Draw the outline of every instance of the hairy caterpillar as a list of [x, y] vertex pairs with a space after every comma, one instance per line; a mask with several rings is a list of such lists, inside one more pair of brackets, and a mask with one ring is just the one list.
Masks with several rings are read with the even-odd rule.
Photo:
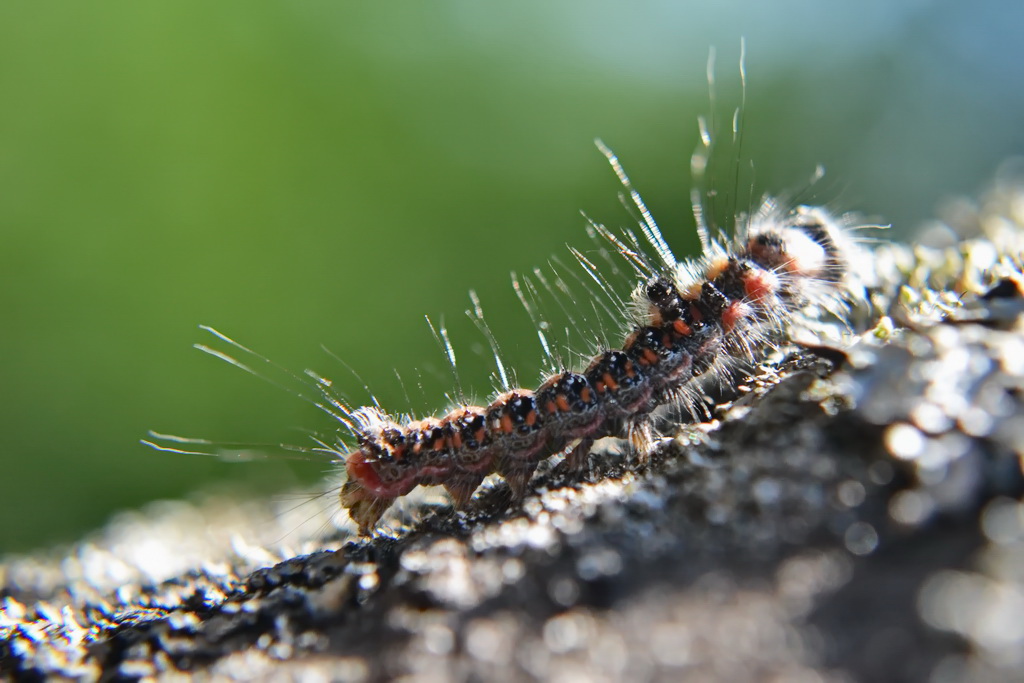
[[[585, 273], [602, 290], [627, 332], [617, 348], [602, 348], [576, 367], [565, 363], [545, 376], [535, 389], [509, 386], [497, 350], [476, 305], [479, 321], [492, 342], [502, 379], [502, 391], [482, 407], [464, 401], [439, 417], [392, 417], [378, 406], [352, 406], [332, 390], [330, 381], [310, 372], [320, 396], [311, 400], [341, 425], [338, 436], [311, 449], [334, 458], [346, 472], [339, 494], [340, 503], [364, 535], [371, 532], [390, 505], [419, 486], [441, 485], [459, 508], [466, 505], [487, 475], [497, 473], [507, 481], [516, 499], [523, 496], [539, 461], [564, 452], [569, 468], [583, 469], [595, 440], [610, 436], [626, 437], [636, 458], [643, 463], [655, 442], [651, 415], [662, 405], [691, 405], [703, 393], [702, 377], [729, 378], [733, 366], [754, 361], [809, 310], [828, 310], [841, 315], [854, 248], [847, 225], [820, 208], [801, 206], [789, 211], [767, 198], [756, 212], [737, 216], [729, 232], [710, 233], [698, 197], [693, 201], [703, 253], [698, 259], [678, 261], [613, 153], [598, 142], [640, 214], [640, 236], [628, 230], [617, 233], [592, 222], [590, 231], [630, 265], [638, 280], [629, 301], [618, 301], [608, 290], [600, 270], [580, 251], [572, 252]], [[154, 437], [175, 445], [143, 442], [160, 450], [188, 453], [177, 445], [207, 442], [152, 433]], [[253, 373], [243, 362], [202, 345], [201, 349]], [[262, 358], [212, 328], [204, 328], [240, 351]], [[536, 322], [536, 316], [520, 282], [515, 280], [517, 294]], [[444, 329], [440, 335], [455, 363]], [[702, 130], [706, 147], [711, 136]]]
[[[340, 502], [363, 533], [369, 533], [393, 502], [419, 485], [442, 485], [458, 507], [466, 504], [485, 477], [496, 472], [507, 480], [516, 498], [522, 496], [539, 461], [567, 450], [569, 466], [581, 469], [596, 438], [626, 435], [642, 462], [652, 445], [651, 413], [661, 405], [691, 402], [701, 391], [700, 376], [721, 374], [738, 361], [755, 361], [809, 303], [832, 311], [841, 307], [842, 285], [849, 271], [847, 228], [822, 209], [801, 206], [787, 213], [767, 199], [758, 213], [740, 221], [731, 240], [723, 234], [712, 240], [702, 228], [705, 251], [699, 260], [677, 262], [659, 230], [644, 209], [643, 234], [658, 256], [652, 262], [632, 233], [617, 235], [598, 225], [595, 230], [646, 277], [635, 289], [631, 306], [632, 328], [619, 348], [602, 350], [577, 371], [567, 368], [545, 377], [537, 389], [508, 388], [486, 406], [460, 405], [439, 418], [395, 419], [376, 406], [350, 407], [331, 392], [329, 381], [317, 378], [324, 401], [317, 404], [342, 424], [352, 442], [339, 436], [334, 443], [320, 443], [318, 451], [330, 454], [343, 464], [347, 477], [340, 490]], [[613, 165], [627, 183], [615, 157], [608, 153]], [[248, 350], [212, 330], [225, 341]], [[214, 353], [237, 365], [234, 358]]]
[[[603, 350], [578, 371], [566, 369], [545, 378], [536, 390], [515, 388], [502, 393], [486, 407], [462, 405], [443, 416], [399, 423], [376, 408], [362, 407], [345, 413], [357, 447], [335, 452], [343, 458], [347, 476], [339, 500], [365, 534], [394, 500], [420, 485], [442, 484], [458, 507], [466, 503], [487, 474], [495, 472], [506, 478], [515, 496], [522, 496], [538, 461], [568, 449], [567, 459], [571, 467], [582, 468], [595, 438], [627, 435], [641, 460], [651, 447], [650, 415], [658, 406], [687, 400], [700, 389], [693, 380], [739, 360], [753, 360], [807, 303], [831, 304], [846, 271], [839, 225], [823, 210], [803, 207], [782, 216], [770, 203], [731, 244], [710, 241], [701, 261], [676, 264], [652, 222], [645, 231], [665, 262], [636, 289], [637, 323], [618, 349]], [[638, 252], [609, 234], [609, 238], [626, 257], [637, 258]], [[645, 270], [653, 264], [637, 260]]]

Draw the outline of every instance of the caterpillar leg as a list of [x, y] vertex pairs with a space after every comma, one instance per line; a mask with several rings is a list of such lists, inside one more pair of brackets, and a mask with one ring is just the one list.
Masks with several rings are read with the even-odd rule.
[[636, 464], [643, 466], [647, 464], [649, 460], [655, 444], [653, 423], [648, 419], [642, 419], [630, 425], [628, 436], [632, 458]]
[[570, 471], [578, 473], [585, 470], [589, 460], [589, 455], [595, 441], [593, 438], [587, 437], [581, 439], [572, 449], [568, 451], [565, 458], [566, 466]]
[[510, 466], [503, 467], [499, 472], [509, 485], [513, 495], [514, 500], [519, 500], [525, 496], [529, 482], [537, 466], [537, 462], [530, 460], [519, 461]]
[[360, 535], [369, 535], [383, 514], [394, 502], [395, 498], [379, 497], [374, 495], [357, 481], [350, 479], [343, 484], [339, 494], [341, 506], [347, 510], [351, 519], [357, 523]]
[[483, 472], [481, 473], [465, 473], [453, 476], [443, 483], [443, 487], [451, 497], [453, 502], [453, 506], [457, 509], [465, 508], [471, 499], [473, 494], [480, 485], [487, 474]]

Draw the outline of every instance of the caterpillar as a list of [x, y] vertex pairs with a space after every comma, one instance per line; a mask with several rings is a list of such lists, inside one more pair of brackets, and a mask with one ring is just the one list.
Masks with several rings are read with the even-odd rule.
[[[641, 232], [649, 250], [632, 231], [616, 234], [599, 224], [591, 227], [644, 277], [633, 292], [626, 314], [633, 322], [620, 347], [600, 350], [578, 369], [565, 368], [545, 376], [536, 389], [508, 388], [484, 406], [461, 404], [439, 417], [395, 419], [376, 406], [351, 407], [332, 392], [329, 381], [314, 375], [324, 400], [316, 404], [341, 423], [349, 439], [340, 434], [333, 443], [321, 442], [317, 450], [334, 456], [346, 472], [338, 499], [362, 534], [370, 534], [387, 508], [418, 486], [440, 485], [449, 493], [456, 508], [465, 507], [486, 476], [496, 472], [506, 480], [516, 500], [522, 497], [539, 462], [562, 452], [570, 469], [581, 470], [596, 439], [611, 436], [627, 437], [633, 453], [642, 464], [653, 446], [652, 413], [665, 404], [691, 404], [703, 391], [700, 377], [725, 377], [736, 363], [756, 361], [809, 307], [841, 313], [852, 245], [847, 226], [822, 208], [803, 206], [787, 211], [768, 198], [751, 217], [740, 216], [732, 236], [721, 232], [712, 238], [704, 224], [698, 227], [705, 253], [698, 260], [677, 260], [613, 154], [602, 148], [642, 214]], [[574, 252], [585, 270], [597, 277], [596, 269], [582, 253]], [[226, 336], [207, 328], [224, 341], [249, 351]], [[229, 355], [199, 347], [239, 366]], [[161, 450], [177, 450], [148, 441], [144, 442]]]
[[[698, 195], [692, 200], [703, 253], [696, 259], [678, 260], [616, 157], [605, 145], [598, 143], [640, 215], [638, 231], [613, 231], [591, 221], [590, 234], [629, 264], [638, 281], [627, 301], [614, 297], [600, 269], [580, 251], [571, 250], [577, 262], [614, 310], [626, 331], [619, 345], [599, 348], [586, 362], [553, 368], [534, 389], [509, 386], [495, 343], [476, 302], [477, 321], [492, 343], [504, 387], [484, 406], [463, 400], [443, 415], [419, 418], [391, 416], [378, 405], [352, 407], [332, 390], [330, 381], [308, 371], [319, 392], [313, 402], [342, 426], [332, 441], [318, 440], [314, 451], [330, 456], [345, 470], [338, 500], [363, 535], [371, 534], [391, 504], [419, 486], [442, 485], [458, 509], [466, 506], [487, 475], [498, 474], [506, 480], [515, 499], [522, 498], [540, 461], [562, 453], [570, 470], [584, 470], [596, 439], [623, 436], [638, 464], [644, 465], [654, 445], [653, 414], [664, 405], [693, 407], [705, 390], [707, 377], [727, 382], [738, 365], [758, 361], [791, 326], [812, 321], [816, 311], [828, 311], [842, 318], [851, 291], [856, 250], [849, 221], [835, 217], [821, 207], [800, 206], [787, 211], [777, 200], [766, 198], [755, 212], [736, 215], [731, 231], [710, 232]], [[159, 450], [189, 453], [179, 445], [210, 442], [153, 433], [146, 444]], [[526, 291], [537, 287], [513, 277], [516, 293], [536, 324], [539, 319]], [[257, 375], [250, 367], [228, 355], [199, 344], [198, 348]], [[212, 328], [205, 328], [219, 339], [248, 354], [267, 360]], [[443, 327], [439, 336], [454, 366], [454, 354]], [[702, 139], [708, 148], [710, 137], [702, 123]]]
[[644, 233], [663, 261], [656, 266], [640, 256], [641, 252], [609, 233], [605, 235], [621, 254], [653, 273], [635, 289], [636, 322], [619, 348], [600, 351], [579, 370], [563, 369], [544, 378], [536, 389], [513, 388], [498, 395], [486, 406], [460, 405], [442, 416], [399, 422], [372, 406], [345, 412], [356, 441], [354, 448], [335, 451], [343, 460], [347, 478], [340, 489], [340, 502], [364, 534], [369, 532], [395, 500], [421, 485], [443, 485], [457, 508], [465, 505], [486, 476], [496, 472], [507, 481], [515, 498], [521, 498], [539, 461], [564, 451], [569, 468], [581, 470], [596, 438], [626, 435], [641, 463], [652, 447], [651, 415], [660, 405], [686, 403], [702, 390], [695, 381], [704, 375], [725, 373], [731, 363], [756, 360], [804, 306], [815, 303], [834, 310], [847, 269], [841, 224], [821, 208], [800, 207], [785, 215], [769, 200], [742, 233], [730, 241], [706, 241], [704, 256], [698, 261], [676, 262], [652, 220], [645, 224]]

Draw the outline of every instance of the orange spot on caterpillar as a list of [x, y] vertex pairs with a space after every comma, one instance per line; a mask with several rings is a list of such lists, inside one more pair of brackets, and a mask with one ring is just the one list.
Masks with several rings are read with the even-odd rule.
[[748, 306], [738, 301], [734, 301], [722, 312], [722, 326], [726, 332], [730, 332], [735, 328], [736, 324], [748, 315], [750, 310]]
[[757, 302], [763, 301], [774, 295], [778, 288], [778, 277], [771, 272], [761, 269], [756, 269], [747, 272], [743, 277], [743, 284], [746, 297], [750, 300]]

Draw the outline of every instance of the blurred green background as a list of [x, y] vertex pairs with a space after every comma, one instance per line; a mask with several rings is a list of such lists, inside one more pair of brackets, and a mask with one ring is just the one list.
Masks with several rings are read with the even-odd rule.
[[[330, 430], [330, 421], [289, 395], [189, 348], [204, 338], [196, 324], [210, 323], [291, 369], [313, 367], [359, 397], [360, 382], [320, 349], [321, 342], [355, 368], [389, 408], [440, 409], [451, 380], [422, 316], [444, 317], [465, 362], [464, 383], [486, 394], [488, 365], [471, 353], [481, 340], [463, 315], [470, 287], [478, 291], [510, 362], [532, 380], [540, 358], [535, 336], [510, 291], [508, 272], [541, 264], [567, 242], [585, 247], [580, 210], [609, 225], [628, 224], [616, 181], [591, 141], [599, 136], [616, 150], [672, 242], [682, 252], [694, 245], [688, 196], [690, 156], [697, 144], [696, 116], [708, 110], [705, 64], [709, 46], [717, 45], [724, 112], [737, 101], [739, 36], [747, 36], [749, 83], [743, 156], [755, 162], [757, 192], [802, 188], [818, 162], [829, 170], [825, 180], [803, 197], [894, 224], [893, 236], [907, 235], [951, 195], [976, 192], [1004, 158], [1024, 151], [1024, 56], [1021, 7], [1005, 2], [727, 2], [477, 2], [384, 2], [2, 3], [0, 14], [0, 554], [74, 539], [117, 511], [224, 482], [263, 492], [317, 478], [321, 468], [271, 461], [235, 467], [212, 459], [157, 453], [137, 444], [148, 428], [220, 439], [303, 441], [298, 429]], [[394, 376], [393, 367], [407, 380], [411, 404]]]

